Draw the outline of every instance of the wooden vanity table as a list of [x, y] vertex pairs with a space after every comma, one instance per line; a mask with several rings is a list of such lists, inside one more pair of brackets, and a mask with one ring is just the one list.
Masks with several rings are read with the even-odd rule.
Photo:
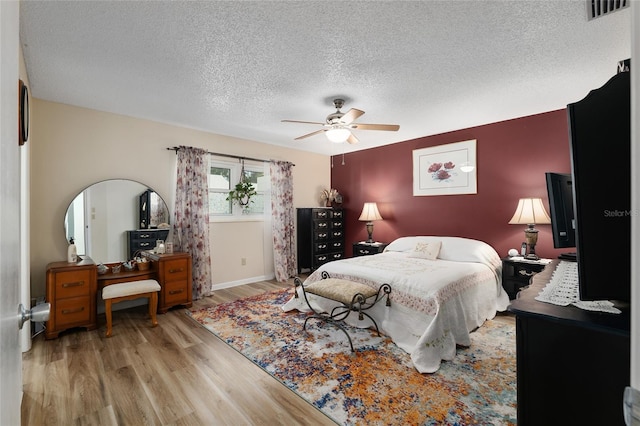
[[138, 270], [128, 271], [122, 269], [117, 273], [97, 274], [97, 265], [88, 257], [77, 263], [54, 262], [47, 265], [46, 292], [47, 302], [51, 304], [51, 315], [46, 328], [45, 339], [57, 338], [60, 332], [75, 327], [84, 327], [88, 330], [97, 328], [96, 313], [97, 300], [105, 286], [125, 282], [153, 279], [157, 280], [161, 287], [158, 299], [158, 313], [165, 313], [172, 307], [181, 305], [188, 308], [192, 306], [192, 261], [189, 253], [157, 254], [142, 252], [143, 256], [150, 260], [150, 268], [143, 271]]

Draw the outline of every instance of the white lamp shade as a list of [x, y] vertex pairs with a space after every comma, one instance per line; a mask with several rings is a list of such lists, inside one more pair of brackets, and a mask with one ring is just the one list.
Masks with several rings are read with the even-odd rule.
[[380, 214], [378, 210], [376, 202], [366, 202], [363, 207], [362, 213], [359, 218], [360, 221], [368, 221], [381, 220], [383, 219]]
[[335, 127], [325, 132], [328, 139], [332, 142], [337, 143], [341, 143], [346, 141], [352, 133], [348, 129], [344, 128]]
[[550, 224], [551, 220], [545, 209], [541, 198], [523, 198], [519, 200], [515, 213], [509, 222], [509, 224]]

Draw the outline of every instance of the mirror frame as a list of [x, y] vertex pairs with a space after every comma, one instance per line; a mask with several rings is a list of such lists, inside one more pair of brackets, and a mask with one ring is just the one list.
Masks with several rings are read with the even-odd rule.
[[[98, 263], [117, 262], [127, 260], [127, 231], [145, 229], [153, 229], [160, 224], [154, 223], [152, 227], [140, 228], [141, 222], [141, 216], [140, 201], [144, 198], [149, 201], [152, 194], [157, 194], [157, 199], [155, 203], [162, 211], [154, 216], [166, 219], [165, 223], [170, 224], [170, 214], [167, 204], [157, 192], [147, 185], [135, 180], [123, 178], [114, 178], [96, 182], [84, 188], [72, 198], [64, 214], [63, 227], [64, 235], [68, 245], [70, 236], [75, 238], [78, 256], [88, 256]], [[150, 217], [148, 208], [146, 217]], [[69, 229], [75, 223], [74, 230]], [[77, 238], [82, 233], [81, 241]]]

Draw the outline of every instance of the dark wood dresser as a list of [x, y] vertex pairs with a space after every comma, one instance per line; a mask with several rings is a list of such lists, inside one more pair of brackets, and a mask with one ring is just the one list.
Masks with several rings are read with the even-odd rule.
[[308, 269], [312, 271], [327, 262], [341, 259], [345, 257], [344, 210], [329, 208], [297, 208], [297, 251], [298, 273], [302, 272], [302, 269]]
[[559, 261], [555, 260], [542, 271], [534, 276], [530, 287], [519, 292], [509, 308], [516, 316], [517, 372], [517, 413], [519, 426], [538, 425], [624, 425], [623, 412], [623, 392], [630, 382], [630, 309], [628, 304], [615, 304], [623, 312], [619, 314], [586, 311], [573, 306], [560, 306], [534, 300], [548, 282]]

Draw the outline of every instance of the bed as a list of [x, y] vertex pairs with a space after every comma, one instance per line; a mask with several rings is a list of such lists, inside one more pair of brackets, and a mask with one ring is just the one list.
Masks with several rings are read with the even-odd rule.
[[[328, 262], [309, 275], [304, 285], [320, 280], [322, 272], [326, 271], [332, 278], [340, 278], [362, 283], [377, 289], [383, 283], [391, 284], [391, 308], [379, 303], [368, 311], [378, 324], [380, 331], [388, 336], [401, 348], [409, 354], [416, 369], [422, 373], [433, 373], [439, 369], [441, 361], [454, 359], [457, 345], [470, 346], [470, 332], [495, 316], [497, 312], [506, 310], [510, 300], [501, 285], [501, 259], [492, 247], [481, 241], [458, 237], [414, 236], [399, 238], [390, 243], [382, 253], [370, 256], [362, 256]], [[329, 311], [335, 306], [336, 302], [309, 294], [309, 301], [316, 309]], [[309, 311], [302, 297], [291, 299], [282, 307], [284, 311], [296, 310]], [[358, 327], [368, 327], [373, 324], [362, 321], [349, 317], [346, 322]]]

